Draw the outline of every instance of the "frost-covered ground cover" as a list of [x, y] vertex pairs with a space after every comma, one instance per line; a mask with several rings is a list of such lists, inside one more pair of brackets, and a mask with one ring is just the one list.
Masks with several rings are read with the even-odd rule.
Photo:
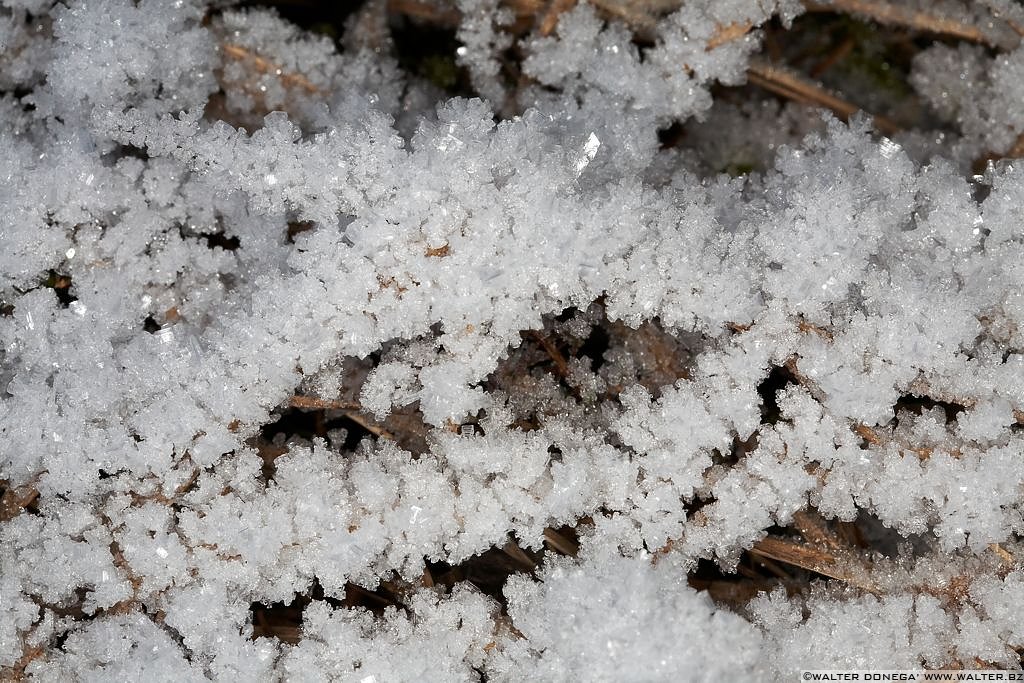
[[[675, 6], [400, 2], [367, 1], [334, 41], [266, 10], [198, 0], [1, 0], [0, 21], [0, 665], [3, 678], [53, 680], [629, 681], [634, 680], [782, 680], [805, 668], [1021, 667], [1024, 545], [1024, 166], [1008, 158], [1024, 154], [1024, 9], [1008, 0], [893, 6], [915, 33], [900, 98], [853, 78], [850, 93], [891, 116], [838, 118], [809, 107], [767, 60], [806, 8], [794, 0], [698, 0]], [[453, 44], [448, 65], [472, 99], [401, 55], [422, 22], [446, 24]], [[788, 104], [743, 85], [750, 78], [791, 97]]]

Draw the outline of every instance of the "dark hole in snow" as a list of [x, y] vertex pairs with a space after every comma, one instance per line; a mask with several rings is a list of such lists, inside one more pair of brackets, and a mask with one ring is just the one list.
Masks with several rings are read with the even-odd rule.
[[691, 585], [698, 587], [713, 581], [734, 580], [739, 577], [737, 574], [725, 572], [718, 564], [707, 559], [702, 558], [697, 561], [696, 565], [689, 573], [688, 578]]
[[578, 315], [579, 311], [576, 307], [570, 306], [557, 315], [554, 319], [558, 322], [566, 322], [570, 320], [577, 315]]
[[313, 602], [325, 602], [334, 609], [355, 608], [365, 608], [379, 617], [387, 607], [406, 609], [400, 598], [398, 585], [394, 582], [384, 581], [375, 589], [370, 589], [350, 583], [344, 586], [344, 599], [327, 596], [320, 582], [314, 578], [312, 585], [304, 593], [295, 595], [292, 601], [267, 603], [255, 602], [249, 606], [253, 627], [252, 638], [267, 637], [276, 638], [283, 642], [295, 644], [301, 640], [304, 611]]
[[876, 516], [860, 509], [854, 527], [861, 536], [862, 543], [874, 551], [891, 558], [898, 558], [901, 549], [907, 549], [915, 556], [925, 556], [929, 554], [932, 548], [930, 534], [913, 534], [903, 535], [895, 529], [887, 526]]
[[65, 644], [72, 631], [73, 630], [69, 629], [62, 632], [59, 632], [52, 642], [52, 646], [55, 651], [62, 651]]
[[[276, 470], [275, 459], [289, 450], [285, 444], [288, 440], [295, 437], [305, 440], [310, 440], [316, 437], [328, 440], [334, 448], [339, 448], [343, 452], [353, 451], [365, 437], [373, 435], [365, 427], [339, 411], [320, 409], [286, 408], [279, 413], [276, 420], [265, 425], [261, 429], [258, 437], [250, 440], [250, 444], [258, 451], [264, 461], [262, 472], [264, 482], [268, 483], [273, 480]], [[343, 440], [339, 445], [338, 441], [342, 436]]]
[[591, 370], [596, 371], [605, 363], [604, 356], [610, 345], [610, 338], [606, 330], [600, 326], [594, 326], [589, 335], [583, 343], [579, 350], [579, 355], [588, 357], [591, 361]]
[[289, 1], [246, 0], [239, 5], [253, 7], [273, 6], [275, 12], [289, 21], [313, 33], [333, 39], [340, 37], [350, 16], [362, 5], [354, 2]]
[[788, 386], [798, 384], [797, 378], [786, 366], [773, 366], [767, 377], [757, 386], [757, 391], [761, 398], [761, 411], [762, 423], [773, 425], [779, 421], [781, 413], [777, 400], [777, 393]]
[[150, 157], [147, 150], [143, 148], [133, 145], [127, 144], [125, 145], [119, 145], [115, 151], [115, 152], [109, 155], [112, 159], [118, 159], [126, 157], [138, 159], [144, 161], [148, 161]]
[[160, 324], [158, 324], [151, 314], [144, 321], [143, 326], [143, 330], [151, 334], [158, 332], [161, 328]]
[[286, 237], [288, 243], [295, 243], [296, 237], [301, 234], [313, 231], [317, 225], [311, 221], [304, 221], [300, 222], [288, 222]]
[[907, 411], [919, 416], [924, 411], [939, 407], [944, 411], [947, 425], [954, 422], [960, 413], [965, 410], [965, 406], [956, 403], [933, 399], [934, 398], [909, 394], [900, 397], [894, 405], [894, 414], [898, 419], [900, 411]]
[[66, 308], [73, 302], [78, 299], [70, 293], [72, 282], [71, 277], [51, 270], [48, 275], [43, 285], [53, 290], [62, 308]]
[[251, 604], [250, 609], [253, 627], [252, 638], [269, 637], [293, 644], [299, 642], [301, 636], [302, 616], [303, 611], [311, 600], [305, 596], [297, 596], [294, 600], [287, 604], [280, 602], [267, 604], [255, 602]]
[[451, 95], [475, 96], [466, 70], [456, 62], [456, 51], [461, 45], [453, 28], [433, 26], [411, 21], [406, 17], [396, 17], [392, 24], [393, 47], [400, 66], [405, 70], [418, 75]]
[[320, 409], [287, 408], [280, 412], [278, 419], [261, 427], [261, 437], [268, 441], [273, 441], [280, 436], [287, 438], [295, 436], [305, 439], [316, 437], [326, 438], [332, 430], [343, 428], [348, 432], [343, 447], [344, 451], [354, 449], [363, 438], [372, 433], [353, 420], [337, 412]]
[[498, 547], [493, 547], [456, 565], [452, 565], [445, 562], [426, 562], [427, 571], [436, 585], [442, 585], [450, 589], [460, 582], [469, 582], [504, 606], [506, 603], [503, 590], [509, 576], [519, 573], [531, 573], [540, 564], [545, 551], [535, 551], [519, 547], [512, 548], [510, 543], [508, 552]]
[[236, 236], [228, 236], [223, 233], [200, 233], [199, 237], [205, 240], [207, 246], [211, 249], [219, 247], [227, 251], [234, 251], [240, 247], [240, 239]]
[[9, 90], [5, 90], [5, 94], [10, 95], [11, 99], [18, 102], [21, 106], [22, 110], [26, 112], [32, 112], [36, 110], [36, 105], [30, 100], [26, 99], [27, 96], [34, 93], [31, 89], [24, 87], [14, 87]]
[[667, 127], [656, 131], [661, 149], [671, 149], [680, 145], [686, 139], [686, 130], [684, 125], [677, 120]]
[[738, 436], [734, 436], [731, 446], [728, 450], [716, 449], [712, 449], [712, 462], [717, 465], [732, 466], [736, 464], [749, 453], [756, 449], [759, 441], [759, 433], [756, 431], [745, 440], [741, 440]]

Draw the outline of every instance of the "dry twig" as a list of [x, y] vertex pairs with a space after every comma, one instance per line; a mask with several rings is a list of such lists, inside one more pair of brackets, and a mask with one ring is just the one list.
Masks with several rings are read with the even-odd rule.
[[383, 426], [362, 412], [362, 407], [359, 403], [350, 401], [334, 401], [319, 399], [315, 397], [296, 395], [289, 398], [289, 406], [306, 410], [336, 410], [342, 412], [346, 418], [357, 424], [376, 436], [388, 440], [396, 440], [395, 436]]
[[756, 543], [750, 550], [752, 554], [757, 555], [795, 566], [831, 578], [837, 579], [873, 593], [877, 588], [864, 582], [852, 568], [848, 562], [843, 562], [834, 554], [807, 544], [802, 544], [775, 537], [768, 537]]
[[544, 530], [545, 542], [562, 555], [575, 556], [579, 549], [577, 544], [569, 539], [565, 536], [549, 527]]
[[551, 0], [548, 7], [541, 18], [538, 27], [538, 33], [543, 36], [548, 36], [553, 32], [562, 13], [568, 11], [575, 4], [575, 0]]
[[839, 12], [863, 16], [884, 25], [898, 26], [979, 43], [992, 45], [992, 38], [976, 26], [965, 24], [958, 20], [925, 12], [903, 3], [880, 0], [830, 0], [826, 3], [809, 1], [803, 3], [809, 11]]
[[395, 435], [379, 424], [370, 418], [356, 411], [343, 411], [346, 418], [354, 422], [376, 436], [383, 439], [392, 441], [396, 439]]
[[526, 568], [532, 570], [536, 568], [536, 564], [514, 540], [511, 540], [502, 547], [502, 551], [512, 559]]
[[554, 364], [559, 377], [564, 378], [568, 376], [569, 370], [568, 363], [563, 355], [552, 341], [545, 335], [535, 330], [529, 330], [528, 335], [536, 341], [545, 351], [551, 359]]
[[752, 29], [753, 25], [748, 22], [727, 24], [718, 28], [715, 33], [707, 42], [706, 50], [709, 51], [728, 43], [746, 36]]
[[289, 399], [290, 406], [295, 408], [315, 410], [361, 410], [362, 406], [357, 402], [352, 401], [326, 400], [311, 396], [295, 395]]
[[[748, 70], [749, 81], [769, 91], [795, 101], [828, 109], [845, 120], [861, 109], [857, 106], [830, 93], [820, 86], [789, 70], [772, 64], [763, 60], [752, 60]], [[899, 132], [899, 126], [886, 117], [876, 115], [871, 117], [877, 129], [888, 136]]]
[[242, 46], [230, 43], [224, 43], [221, 47], [224, 55], [232, 59], [249, 63], [258, 73], [275, 75], [287, 86], [300, 88], [310, 95], [318, 94], [322, 91], [304, 76], [299, 74], [285, 72], [279, 66]]
[[16, 488], [8, 488], [0, 499], [0, 522], [7, 521], [18, 515], [38, 498], [39, 494], [38, 490], [31, 486], [25, 486]]

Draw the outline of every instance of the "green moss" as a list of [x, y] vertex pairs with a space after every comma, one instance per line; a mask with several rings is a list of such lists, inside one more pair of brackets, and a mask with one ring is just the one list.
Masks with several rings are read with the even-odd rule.
[[749, 162], [738, 161], [731, 163], [724, 168], [721, 172], [725, 173], [732, 177], [737, 177], [747, 175], [755, 170], [755, 165]]
[[839, 22], [844, 39], [851, 39], [854, 43], [854, 47], [838, 66], [840, 70], [859, 77], [892, 98], [900, 98], [911, 95], [911, 90], [902, 71], [892, 66], [894, 62], [893, 47], [884, 41], [877, 27], [853, 17], [843, 16]]
[[426, 56], [420, 63], [420, 74], [435, 85], [445, 90], [453, 89], [458, 81], [458, 68], [453, 58], [447, 55], [434, 54]]

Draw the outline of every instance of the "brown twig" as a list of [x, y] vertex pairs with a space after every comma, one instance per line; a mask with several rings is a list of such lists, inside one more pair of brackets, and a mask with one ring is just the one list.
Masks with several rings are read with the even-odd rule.
[[810, 510], [802, 510], [793, 515], [793, 525], [796, 529], [809, 543], [834, 550], [843, 550], [846, 546], [830, 528], [825, 521], [817, 512]]
[[881, 436], [872, 428], [862, 423], [859, 423], [853, 426], [853, 431], [857, 434], [869, 444], [876, 446], [882, 444], [883, 440]]
[[363, 407], [357, 402], [352, 401], [326, 400], [311, 396], [295, 395], [289, 399], [290, 406], [295, 408], [317, 410], [359, 410]]
[[538, 27], [538, 33], [542, 36], [548, 36], [553, 32], [561, 15], [573, 7], [576, 0], [551, 0], [547, 8], [541, 18]]
[[380, 438], [391, 441], [396, 440], [395, 435], [390, 432], [385, 428], [370, 418], [358, 412], [349, 410], [344, 412], [345, 417], [359, 425], [371, 433]]
[[322, 91], [304, 76], [300, 74], [286, 72], [269, 60], [239, 45], [231, 43], [223, 43], [221, 48], [225, 56], [235, 60], [249, 62], [259, 73], [276, 75], [286, 86], [297, 87], [312, 95], [318, 94]]
[[195, 468], [187, 479], [174, 490], [170, 496], [165, 495], [158, 489], [156, 492], [147, 494], [130, 493], [133, 501], [136, 505], [140, 505], [150, 502], [154, 502], [166, 505], [171, 505], [177, 502], [179, 498], [189, 491], [198, 480], [202, 472], [202, 468]]
[[441, 7], [437, 3], [420, 0], [388, 0], [388, 12], [430, 22], [442, 26], [458, 26], [461, 14], [454, 8]]
[[511, 540], [502, 547], [502, 551], [516, 562], [526, 568], [532, 570], [536, 568], [536, 564], [514, 540]]
[[818, 549], [800, 545], [791, 541], [769, 537], [757, 542], [751, 550], [751, 554], [757, 555], [819, 573], [834, 579], [844, 579], [846, 574], [836, 566], [836, 558]]
[[605, 19], [617, 20], [629, 26], [634, 33], [646, 35], [649, 37], [656, 25], [657, 21], [656, 17], [647, 11], [640, 3], [630, 2], [624, 2], [620, 0], [589, 0]]
[[1011, 147], [1003, 156], [1005, 158], [1019, 158], [1024, 157], [1024, 134], [1020, 134]]
[[1015, 159], [1024, 157], [1024, 132], [1016, 138], [1013, 144], [1009, 149], [1002, 153], [992, 152], [986, 154], [973, 162], [972, 167], [975, 173], [980, 173], [984, 172], [989, 163], [997, 161], [1001, 159]]
[[993, 39], [978, 27], [954, 19], [927, 13], [906, 4], [887, 2], [883, 0], [830, 0], [826, 2], [805, 1], [805, 7], [811, 12], [839, 12], [864, 16], [881, 24], [904, 27], [912, 29], [984, 44], [993, 45]]
[[[993, 46], [996, 41], [978, 26], [884, 0], [830, 0], [826, 2], [805, 0], [804, 5], [809, 12], [832, 12], [859, 15], [881, 24], [906, 28]], [[648, 31], [654, 27], [656, 16], [676, 10], [681, 2], [653, 2], [645, 7], [643, 3], [622, 2], [618, 0], [590, 0], [605, 18], [621, 20], [635, 31]], [[525, 31], [535, 27], [540, 35], [546, 36], [553, 33], [561, 15], [575, 6], [575, 0], [505, 0], [505, 4], [521, 19], [535, 19], [521, 26]], [[447, 6], [422, 0], [388, 0], [388, 11], [439, 25], [454, 27], [460, 23], [460, 12]], [[720, 27], [707, 43], [710, 50], [745, 36], [753, 28], [749, 23], [741, 22]], [[1010, 21], [1000, 20], [1017, 35], [1024, 37], [1024, 28]]]
[[568, 363], [563, 355], [549, 338], [536, 330], [530, 330], [527, 334], [542, 346], [555, 365], [557, 374], [562, 378], [567, 377], [569, 372]]
[[848, 37], [842, 41], [812, 68], [809, 73], [812, 78], [819, 80], [824, 73], [847, 56], [856, 46], [856, 42], [852, 37]]
[[[789, 580], [792, 578], [779, 564], [765, 556], [755, 556], [751, 559], [767, 570], [777, 578], [784, 580]], [[755, 571], [750, 578], [754, 579], [761, 578]]]
[[43, 657], [45, 653], [45, 649], [40, 646], [32, 646], [24, 645], [21, 658], [16, 661], [12, 666], [0, 668], [0, 681], [20, 681], [25, 680], [25, 671], [32, 662]]
[[998, 543], [992, 543], [987, 547], [1000, 558], [1003, 563], [1011, 567], [1016, 566], [1016, 560], [1013, 555], [1006, 550]]
[[560, 554], [575, 557], [578, 551], [578, 545], [560, 533], [549, 527], [544, 529], [544, 541]]
[[112, 540], [109, 546], [109, 551], [111, 555], [113, 565], [124, 573], [132, 588], [132, 594], [130, 598], [123, 599], [104, 611], [109, 614], [126, 614], [134, 610], [138, 606], [143, 580], [134, 571], [124, 556], [122, 548], [117, 540]]
[[747, 35], [752, 29], [754, 25], [749, 22], [742, 22], [720, 26], [708, 41], [705, 49], [709, 51], [743, 37]]
[[768, 558], [804, 569], [828, 577], [840, 580], [869, 591], [874, 591], [875, 588], [860, 581], [845, 563], [841, 562], [835, 555], [820, 548], [775, 537], [767, 537], [756, 543], [750, 550], [752, 554]]
[[18, 515], [38, 498], [39, 492], [32, 486], [25, 486], [17, 488], [8, 488], [0, 499], [0, 521], [7, 521]]
[[[748, 78], [751, 83], [791, 100], [829, 109], [842, 119], [846, 120], [861, 108], [828, 92], [822, 87], [787, 69], [782, 68], [761, 60], [753, 60], [748, 69]], [[887, 135], [892, 135], [900, 131], [899, 126], [886, 117], [876, 115], [872, 117], [876, 129]]]
[[315, 397], [296, 395], [288, 399], [291, 407], [307, 410], [336, 410], [342, 412], [346, 418], [354, 422], [379, 438], [390, 440], [396, 440], [396, 436], [370, 417], [362, 413], [362, 407], [358, 402], [320, 399]]

